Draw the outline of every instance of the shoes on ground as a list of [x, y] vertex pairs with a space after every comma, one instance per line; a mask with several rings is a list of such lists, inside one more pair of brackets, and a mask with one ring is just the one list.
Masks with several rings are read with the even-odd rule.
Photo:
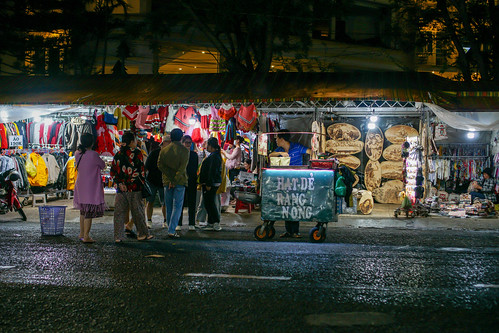
[[177, 226], [175, 229], [175, 231], [181, 231], [182, 227], [181, 229], [181, 226]]
[[163, 222], [162, 228], [168, 228], [168, 224], [165, 222]]
[[180, 235], [176, 232], [173, 234], [168, 234], [168, 237], [173, 239], [180, 238]]
[[213, 225], [212, 224], [208, 224], [202, 228], [204, 230], [211, 231], [215, 230]]
[[286, 232], [282, 234], [281, 233], [280, 238], [287, 238], [291, 237], [291, 234], [287, 232]]
[[152, 227], [152, 221], [147, 221], [147, 225], [148, 229], [151, 229]]
[[195, 230], [195, 226], [194, 225], [190, 225], [188, 228], [189, 231], [194, 231]]
[[220, 225], [220, 223], [214, 223], [213, 228], [214, 231], [221, 231], [222, 229]]
[[294, 238], [302, 238], [303, 237], [300, 233], [296, 233], [291, 236]]

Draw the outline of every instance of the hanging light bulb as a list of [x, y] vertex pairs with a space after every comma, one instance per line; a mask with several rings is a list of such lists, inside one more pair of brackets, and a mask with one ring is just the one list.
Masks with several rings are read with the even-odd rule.
[[374, 123], [378, 121], [378, 116], [376, 115], [371, 115], [370, 118], [370, 122]]
[[474, 139], [475, 138], [475, 134], [474, 131], [471, 131], [467, 133], [467, 137], [470, 139]]
[[374, 122], [369, 122], [368, 125], [368, 129], [372, 130], [373, 129], [377, 126], [376, 125]]

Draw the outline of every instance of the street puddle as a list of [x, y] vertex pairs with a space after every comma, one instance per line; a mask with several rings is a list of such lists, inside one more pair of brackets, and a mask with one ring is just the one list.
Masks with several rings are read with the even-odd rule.
[[309, 325], [320, 326], [333, 326], [337, 327], [362, 326], [375, 326], [388, 325], [394, 323], [394, 320], [392, 316], [384, 313], [374, 312], [348, 312], [344, 313], [329, 313], [308, 315], [304, 317]]

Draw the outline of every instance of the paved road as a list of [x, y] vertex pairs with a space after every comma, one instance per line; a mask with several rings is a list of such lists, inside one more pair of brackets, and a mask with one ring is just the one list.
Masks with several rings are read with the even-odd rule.
[[186, 232], [181, 240], [166, 240], [164, 230], [154, 230], [157, 238], [149, 242], [131, 241], [119, 246], [112, 243], [112, 225], [108, 223], [94, 224], [93, 234], [98, 242], [93, 245], [83, 245], [76, 240], [78, 232], [76, 223], [67, 224], [64, 237], [41, 237], [36, 223], [2, 222], [0, 228], [0, 332], [36, 331], [51, 332], [55, 331], [206, 332], [238, 331], [392, 332], [496, 332], [499, 325], [499, 232], [429, 231], [385, 229], [330, 229], [326, 244], [311, 244], [304, 240], [257, 242], [251, 239], [251, 228], [233, 228], [222, 233]]

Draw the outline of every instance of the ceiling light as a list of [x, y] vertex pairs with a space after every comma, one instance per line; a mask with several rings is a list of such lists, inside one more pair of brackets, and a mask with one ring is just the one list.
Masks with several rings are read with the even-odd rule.
[[181, 71], [183, 69], [181, 68], [177, 69]]
[[376, 124], [372, 122], [368, 123], [368, 129], [372, 130], [373, 129], [376, 127]]
[[202, 54], [205, 54], [207, 52], [203, 51], [202, 50]]
[[470, 139], [474, 139], [475, 137], [475, 133], [472, 131], [471, 131], [467, 133], [467, 137]]
[[371, 115], [370, 118], [370, 122], [373, 123], [377, 122], [378, 120], [378, 116], [376, 115]]

